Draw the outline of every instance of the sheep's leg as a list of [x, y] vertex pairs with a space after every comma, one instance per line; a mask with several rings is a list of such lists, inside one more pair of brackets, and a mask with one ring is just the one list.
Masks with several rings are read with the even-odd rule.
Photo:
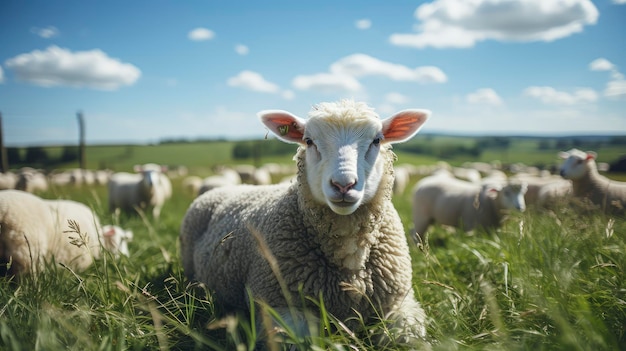
[[411, 289], [406, 297], [398, 307], [387, 314], [386, 319], [392, 322], [389, 328], [390, 335], [397, 343], [412, 345], [427, 344], [425, 340], [426, 334], [426, 316], [424, 311], [415, 299], [413, 290]]

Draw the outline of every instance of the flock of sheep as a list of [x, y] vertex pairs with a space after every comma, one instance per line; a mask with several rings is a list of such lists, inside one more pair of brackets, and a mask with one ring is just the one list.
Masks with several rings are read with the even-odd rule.
[[[315, 311], [317, 305], [300, 296], [323, 298], [325, 308], [351, 328], [358, 328], [358, 319], [372, 325], [383, 321], [390, 324], [380, 340], [391, 339], [400, 344], [421, 345], [426, 341], [425, 314], [413, 291], [411, 261], [406, 233], [392, 201], [393, 194], [402, 194], [410, 176], [419, 173], [422, 178], [412, 191], [413, 225], [412, 237], [418, 244], [423, 240], [430, 225], [436, 223], [472, 230], [477, 228], [496, 229], [502, 221], [504, 212], [512, 210], [524, 211], [528, 204], [546, 206], [561, 197], [573, 196], [586, 198], [604, 210], [623, 214], [626, 203], [626, 184], [612, 181], [598, 173], [595, 153], [571, 150], [560, 155], [564, 160], [559, 176], [518, 174], [510, 177], [498, 170], [440, 166], [426, 171], [410, 166], [394, 166], [395, 157], [390, 145], [408, 140], [418, 132], [431, 113], [425, 110], [403, 110], [383, 120], [365, 103], [345, 100], [315, 105], [307, 120], [281, 110], [261, 111], [259, 116], [263, 124], [280, 140], [298, 145], [295, 173], [277, 184], [270, 184], [273, 172], [290, 173], [278, 165], [255, 168], [220, 168], [209, 178], [187, 177], [181, 185], [196, 196], [182, 220], [180, 229], [181, 259], [185, 274], [189, 279], [203, 283], [211, 290], [216, 301], [227, 311], [248, 311], [250, 298], [273, 307], [298, 333], [306, 334], [318, 323], [307, 311]], [[25, 191], [1, 190], [0, 195], [0, 254], [12, 274], [35, 271], [51, 259], [77, 269], [84, 269], [104, 249], [128, 255], [126, 243], [133, 235], [117, 227], [102, 227], [92, 211], [84, 205], [66, 200], [44, 200]], [[149, 211], [157, 218], [165, 201], [172, 196], [172, 184], [160, 165], [148, 164], [136, 168], [134, 173], [106, 174], [111, 212], [140, 210]]]

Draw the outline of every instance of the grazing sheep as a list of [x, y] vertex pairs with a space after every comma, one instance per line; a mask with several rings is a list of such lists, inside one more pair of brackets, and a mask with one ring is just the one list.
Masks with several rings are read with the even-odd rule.
[[20, 169], [15, 187], [15, 189], [24, 191], [32, 193], [40, 192], [48, 190], [48, 182], [46, 176], [38, 170], [29, 167], [25, 167]]
[[477, 184], [456, 179], [445, 173], [442, 173], [423, 178], [414, 186], [412, 201], [414, 229], [413, 237], [417, 244], [422, 242], [427, 229], [433, 222], [456, 227], [462, 228], [466, 231], [470, 231], [476, 228], [482, 228], [488, 230], [499, 227], [502, 219], [502, 211], [510, 209], [525, 211], [524, 194], [527, 186], [523, 183], [491, 184]]
[[137, 209], [147, 210], [152, 208], [152, 214], [154, 218], [159, 218], [161, 210], [167, 199], [171, 197], [172, 191], [171, 183], [167, 177], [159, 170], [149, 164], [142, 166], [134, 166], [139, 173], [134, 174], [122, 172], [116, 173], [111, 176], [108, 187], [109, 193], [109, 207], [110, 211], [115, 212], [119, 210], [130, 212]]
[[572, 186], [570, 180], [564, 180], [561, 176], [547, 175], [540, 176], [527, 173], [519, 173], [510, 178], [519, 182], [523, 182], [527, 184], [527, 191], [524, 196], [527, 207], [532, 205], [542, 207], [558, 198], [566, 195], [571, 192]]
[[560, 174], [563, 178], [572, 180], [573, 192], [573, 196], [581, 198], [587, 198], [594, 204], [599, 206], [604, 211], [608, 213], [624, 213], [626, 205], [626, 183], [612, 180], [598, 173], [598, 171], [595, 160], [597, 156], [596, 152], [590, 151], [584, 152], [577, 149], [572, 149], [566, 152], [560, 152], [559, 156], [565, 160], [560, 169]]
[[[366, 104], [346, 100], [336, 103], [322, 103], [313, 108], [307, 121], [284, 111], [264, 111], [259, 113], [261, 120], [280, 140], [301, 145], [295, 156], [298, 171], [297, 182], [263, 186], [242, 185], [217, 188], [200, 196], [192, 203], [183, 220], [180, 236], [182, 262], [186, 276], [206, 284], [220, 304], [231, 310], [248, 310], [247, 290], [255, 298], [273, 307], [281, 316], [294, 322], [297, 331], [305, 330], [302, 309], [315, 310], [315, 306], [300, 298], [301, 294], [315, 299], [323, 297], [326, 310], [353, 328], [358, 327], [357, 316], [372, 324], [379, 316], [395, 322], [392, 330], [398, 331], [402, 342], [420, 342], [425, 335], [425, 315], [414, 295], [409, 250], [402, 223], [391, 201], [392, 196], [394, 155], [390, 144], [406, 141], [419, 130], [428, 117], [429, 111], [404, 110], [382, 121]], [[296, 306], [295, 315], [290, 314], [292, 304]], [[275, 259], [276, 266], [268, 264]]]
[[16, 174], [11, 172], [3, 172], [5, 173], [0, 172], [0, 190], [13, 189], [15, 188], [18, 178]]
[[128, 239], [117, 232], [103, 231], [98, 219], [85, 204], [69, 200], [44, 200], [35, 195], [20, 190], [2, 190], [0, 194], [0, 261], [2, 265], [3, 273], [19, 276], [29, 272], [36, 273], [42, 270], [44, 265], [52, 260], [65, 265], [75, 270], [83, 270], [101, 255], [102, 247], [115, 254], [120, 253], [129, 254], [125, 243]]
[[237, 185], [242, 183], [242, 180], [238, 172], [232, 169], [228, 168], [220, 168], [217, 174], [207, 177], [203, 179], [197, 192], [197, 195], [200, 195], [206, 192], [215, 188], [230, 185]]
[[402, 195], [404, 192], [410, 179], [410, 174], [408, 168], [401, 166], [397, 166], [399, 167], [394, 167], [394, 177], [395, 175], [393, 186], [393, 193], [396, 195]]
[[188, 194], [193, 194], [191, 195], [196, 196], [202, 184], [202, 178], [198, 176], [192, 175], [188, 176], [186, 176], [183, 180], [181, 185], [183, 189], [184, 192]]

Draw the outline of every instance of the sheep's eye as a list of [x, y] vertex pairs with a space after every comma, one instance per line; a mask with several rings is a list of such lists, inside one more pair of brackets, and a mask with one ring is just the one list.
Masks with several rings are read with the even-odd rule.
[[306, 138], [305, 141], [307, 145], [307, 146], [311, 146], [315, 144], [314, 143], [312, 139], [308, 138]]
[[381, 138], [375, 138], [372, 143], [375, 145], [379, 145], [381, 141]]

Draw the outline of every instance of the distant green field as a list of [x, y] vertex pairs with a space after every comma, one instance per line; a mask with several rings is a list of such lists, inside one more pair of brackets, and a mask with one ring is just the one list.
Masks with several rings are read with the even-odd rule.
[[[416, 165], [433, 164], [439, 161], [445, 161], [454, 165], [460, 165], [465, 162], [472, 161], [489, 162], [498, 161], [504, 164], [520, 163], [543, 167], [560, 163], [556, 153], [574, 147], [584, 150], [592, 150], [598, 153], [598, 161], [611, 163], [626, 155], [626, 145], [614, 145], [607, 142], [592, 143], [581, 140], [578, 145], [575, 140], [559, 143], [568, 145], [563, 148], [556, 147], [558, 139], [532, 138], [508, 138], [508, 147], [497, 147], [489, 146], [481, 148], [478, 156], [460, 154], [449, 157], [439, 157], [435, 154], [421, 153], [419, 149], [427, 147], [433, 148], [433, 152], [453, 146], [470, 148], [482, 139], [475, 137], [436, 135], [417, 135], [414, 139], [395, 148], [400, 163], [407, 163]], [[281, 155], [262, 155], [257, 159], [232, 159], [235, 141], [204, 141], [206, 142], [168, 143], [152, 145], [89, 145], [86, 150], [87, 168], [94, 169], [108, 168], [118, 171], [127, 171], [132, 169], [133, 165], [152, 162], [172, 166], [188, 166], [190, 173], [202, 175], [210, 173], [211, 167], [221, 164], [245, 163], [258, 165], [269, 162], [292, 164], [292, 156], [298, 146], [293, 145], [293, 153]], [[247, 143], [252, 147], [257, 149], [265, 143], [281, 143], [273, 138], [266, 140], [251, 140], [238, 143]], [[61, 155], [62, 147], [46, 147], [49, 158], [57, 158]], [[79, 166], [76, 161], [56, 166], [60, 168], [71, 168]], [[406, 152], [407, 145], [412, 147], [418, 152]], [[16, 168], [27, 164], [9, 165]]]

